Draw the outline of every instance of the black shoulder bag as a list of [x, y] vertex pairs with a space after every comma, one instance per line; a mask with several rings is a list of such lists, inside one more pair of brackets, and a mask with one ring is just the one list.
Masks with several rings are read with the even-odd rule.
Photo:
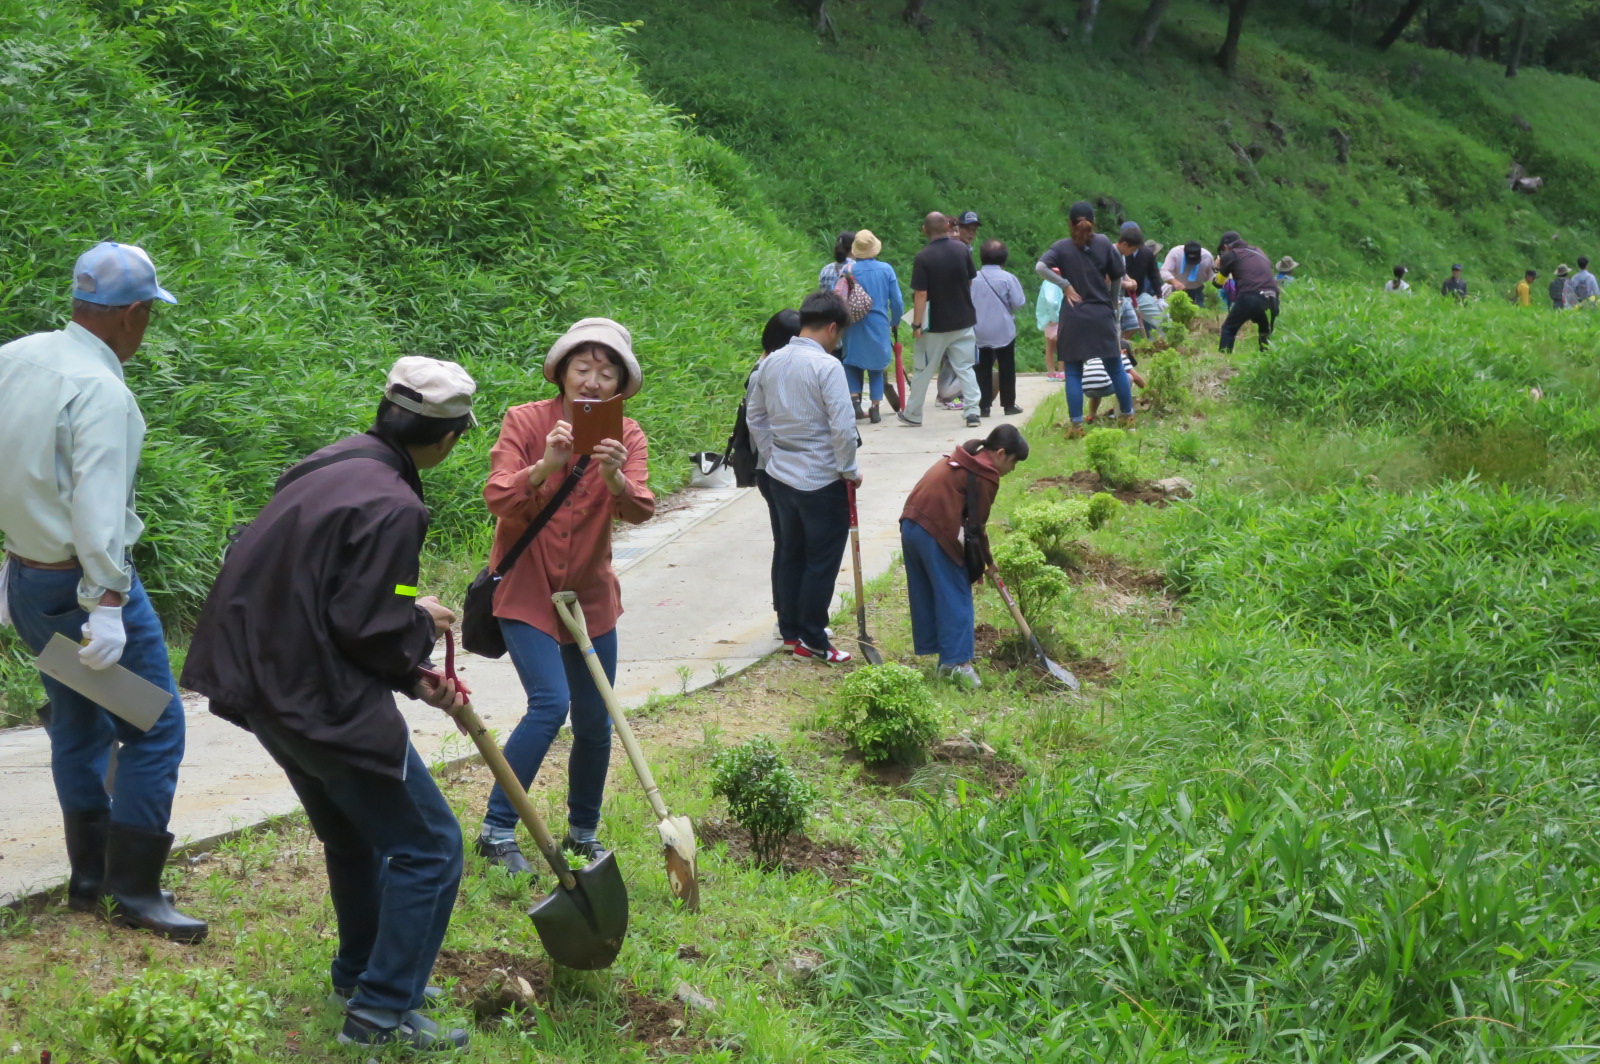
[[491, 658], [501, 658], [506, 652], [506, 645], [494, 611], [494, 600], [499, 584], [574, 489], [590, 462], [590, 455], [581, 456], [555, 494], [493, 569], [486, 566], [472, 580], [465, 594], [461, 620], [462, 646], [472, 653]]
[[985, 530], [976, 517], [978, 506], [978, 492], [976, 475], [968, 469], [962, 515], [962, 532], [965, 569], [970, 584], [976, 584], [983, 579], [987, 566], [988, 557]]

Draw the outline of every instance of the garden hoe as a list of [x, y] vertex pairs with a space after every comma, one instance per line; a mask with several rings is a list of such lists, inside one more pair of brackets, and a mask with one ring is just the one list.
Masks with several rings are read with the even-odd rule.
[[870, 664], [881, 665], [885, 661], [867, 631], [863, 575], [859, 539], [859, 532], [856, 501], [856, 485], [854, 481], [846, 481], [849, 501], [849, 525], [852, 551], [857, 620], [858, 624], [858, 644], [863, 656]]
[[[556, 964], [579, 970], [595, 970], [611, 966], [618, 954], [627, 931], [628, 909], [626, 887], [612, 852], [582, 868], [573, 870], [486, 727], [469, 703], [453, 714], [459, 728], [470, 737], [558, 879], [555, 888], [528, 911], [544, 949]], [[460, 682], [454, 671], [454, 636], [446, 629], [446, 677]], [[439, 674], [422, 669], [437, 680]], [[463, 697], [471, 693], [461, 685]]]
[[1010, 611], [1022, 635], [1029, 645], [1039, 665], [1052, 677], [1076, 692], [1079, 688], [1079, 682], [1072, 672], [1049, 658], [1039, 640], [1025, 619], [1019, 606], [1006, 585], [991, 557], [987, 569], [990, 580]]
[[597, 688], [603, 697], [609, 714], [655, 815], [660, 818], [656, 828], [663, 844], [663, 854], [671, 893], [689, 911], [699, 911], [699, 885], [696, 860], [696, 841], [689, 817], [671, 815], [592, 644], [576, 591], [561, 591], [552, 595], [553, 604], [581, 650]]

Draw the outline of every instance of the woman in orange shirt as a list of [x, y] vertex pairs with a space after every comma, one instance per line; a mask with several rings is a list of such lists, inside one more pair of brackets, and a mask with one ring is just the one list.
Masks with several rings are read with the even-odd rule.
[[[611, 525], [614, 517], [635, 525], [652, 517], [656, 501], [648, 488], [647, 439], [636, 421], [624, 418], [622, 440], [601, 440], [572, 492], [501, 581], [494, 606], [512, 660], [528, 696], [528, 709], [504, 748], [506, 756], [523, 787], [530, 785], [561, 725], [570, 714], [573, 736], [568, 768], [569, 828], [562, 845], [592, 859], [604, 852], [596, 837], [610, 753], [611, 727], [605, 704], [578, 650], [556, 614], [550, 595], [563, 589], [576, 591], [606, 675], [614, 681], [617, 653], [615, 626], [621, 612], [619, 584], [611, 563]], [[483, 495], [497, 522], [490, 564], [494, 566], [557, 492], [581, 456], [573, 454], [572, 403], [631, 396], [640, 391], [641, 375], [628, 330], [609, 318], [586, 318], [574, 325], [552, 346], [544, 361], [544, 377], [559, 387], [559, 396], [510, 408], [491, 454], [491, 471]], [[491, 794], [476, 849], [483, 857], [516, 873], [533, 873], [515, 838], [517, 815], [498, 785]]]

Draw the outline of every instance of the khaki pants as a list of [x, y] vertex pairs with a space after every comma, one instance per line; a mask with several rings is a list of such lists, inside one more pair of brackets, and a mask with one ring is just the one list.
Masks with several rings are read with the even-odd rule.
[[974, 330], [970, 327], [964, 330], [938, 333], [924, 332], [915, 342], [913, 379], [908, 383], [909, 395], [902, 398], [904, 415], [912, 421], [921, 422], [928, 387], [946, 355], [961, 383], [964, 412], [975, 417], [980, 400], [980, 393], [974, 369], [976, 350]]

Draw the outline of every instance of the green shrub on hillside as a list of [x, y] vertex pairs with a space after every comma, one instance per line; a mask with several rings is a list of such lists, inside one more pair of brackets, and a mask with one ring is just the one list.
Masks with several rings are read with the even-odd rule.
[[215, 970], [172, 971], [165, 969], [145, 969], [132, 980], [115, 987], [91, 1006], [88, 1019], [93, 1039], [108, 1060], [121, 1064], [225, 1064], [254, 1059], [253, 1047], [260, 1042], [263, 1022], [273, 1013], [267, 995]]
[[1147, 383], [1141, 394], [1148, 402], [1149, 413], [1157, 416], [1174, 413], [1188, 408], [1192, 403], [1192, 397], [1189, 387], [1189, 368], [1187, 363], [1177, 351], [1170, 349], [1152, 354], [1145, 364], [1144, 375]]
[[1181, 327], [1185, 331], [1191, 328], [1199, 310], [1185, 291], [1175, 291], [1167, 298], [1168, 319], [1171, 324]]
[[751, 834], [751, 849], [758, 862], [767, 867], [777, 867], [788, 839], [801, 832], [818, 796], [815, 787], [795, 772], [769, 737], [756, 736], [742, 744], [716, 753], [711, 762], [713, 796], [727, 799], [730, 815]]
[[1091, 529], [1091, 507], [1089, 502], [1080, 498], [1063, 498], [1058, 495], [1047, 495], [1032, 500], [1017, 508], [1010, 517], [1011, 527], [1035, 545], [1053, 565], [1068, 565], [1076, 556], [1077, 541]]
[[1089, 525], [1092, 530], [1099, 530], [1120, 515], [1124, 505], [1113, 495], [1103, 492], [1096, 492], [1089, 498], [1087, 516]]
[[832, 718], [846, 736], [861, 752], [866, 763], [918, 764], [925, 760], [929, 746], [937, 736], [943, 717], [919, 671], [893, 662], [878, 665], [866, 665], [851, 672], [841, 684], [833, 705]]
[[1115, 428], [1089, 430], [1084, 440], [1085, 455], [1105, 486], [1119, 488], [1133, 488], [1142, 480], [1136, 458], [1127, 450], [1125, 431]]
[[1059, 566], [1051, 564], [1042, 551], [1027, 538], [1020, 536], [1006, 536], [995, 541], [993, 551], [995, 563], [1028, 622], [1043, 638], [1058, 627], [1062, 619], [1070, 584], [1065, 573]]

